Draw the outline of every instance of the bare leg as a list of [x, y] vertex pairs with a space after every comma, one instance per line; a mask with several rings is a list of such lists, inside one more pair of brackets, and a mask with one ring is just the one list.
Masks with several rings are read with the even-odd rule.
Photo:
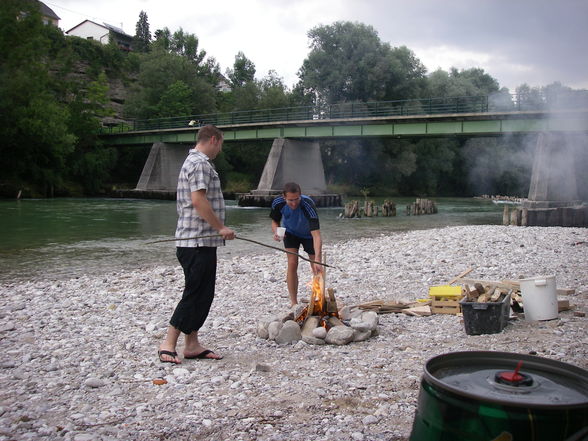
[[[159, 348], [160, 351], [164, 351], [175, 352], [178, 339], [181, 331], [174, 327], [170, 325], [168, 328], [165, 340], [161, 344]], [[167, 361], [178, 364], [182, 362], [177, 356], [173, 356], [165, 354], [161, 354], [160, 357], [162, 361]]]
[[[297, 272], [298, 268], [298, 256], [289, 254], [287, 256], [287, 284], [291, 306], [295, 306], [298, 302], [297, 298], [298, 288], [298, 276]], [[297, 250], [292, 248], [286, 248], [287, 251], [297, 252]]]

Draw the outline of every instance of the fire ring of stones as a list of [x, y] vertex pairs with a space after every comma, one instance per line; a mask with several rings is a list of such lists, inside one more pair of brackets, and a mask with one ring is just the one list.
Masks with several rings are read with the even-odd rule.
[[257, 336], [264, 339], [268, 339], [280, 344], [294, 344], [301, 340], [308, 344], [321, 345], [326, 344], [343, 345], [353, 342], [363, 341], [378, 333], [378, 314], [373, 311], [363, 311], [357, 307], [343, 307], [339, 311], [335, 298], [333, 289], [328, 289], [328, 296], [324, 291], [324, 280], [320, 275], [313, 278], [311, 295], [308, 306], [295, 305], [288, 313], [266, 320], [259, 320], [257, 324]]

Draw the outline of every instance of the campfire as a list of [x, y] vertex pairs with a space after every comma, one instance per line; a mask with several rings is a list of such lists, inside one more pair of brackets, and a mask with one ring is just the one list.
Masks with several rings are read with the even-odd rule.
[[335, 299], [335, 290], [331, 288], [326, 289], [326, 267], [322, 273], [313, 276], [309, 285], [311, 289], [308, 305], [302, 308], [298, 307], [281, 318], [270, 321], [262, 321], [258, 323], [257, 333], [259, 337], [273, 340], [280, 344], [293, 343], [301, 340], [308, 344], [323, 344], [327, 343], [339, 345], [346, 344], [353, 341], [362, 341], [377, 333], [378, 315], [372, 311], [363, 311], [358, 308], [345, 307], [340, 310]]

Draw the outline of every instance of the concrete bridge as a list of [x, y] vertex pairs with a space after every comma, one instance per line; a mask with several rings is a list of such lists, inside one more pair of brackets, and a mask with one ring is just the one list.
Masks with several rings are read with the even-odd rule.
[[[285, 182], [295, 181], [300, 183], [305, 193], [313, 196], [319, 206], [340, 205], [340, 196], [327, 194], [320, 148], [320, 139], [386, 137], [409, 138], [461, 136], [466, 137], [480, 137], [542, 133], [550, 135], [538, 137], [538, 155], [535, 159], [529, 200], [538, 202], [539, 209], [552, 205], [565, 206], [578, 203], [575, 175], [566, 177], [571, 182], [564, 194], [559, 190], [549, 190], [550, 185], [549, 166], [557, 158], [560, 163], [562, 156], [570, 157], [558, 134], [588, 134], [588, 94], [584, 94], [581, 102], [548, 110], [547, 105], [530, 108], [510, 100], [511, 105], [496, 105], [487, 97], [469, 97], [398, 101], [382, 103], [350, 103], [330, 106], [320, 112], [312, 107], [303, 107], [254, 111], [137, 121], [130, 125], [105, 128], [101, 136], [108, 145], [153, 145], [136, 189], [157, 198], [163, 193], [175, 193], [178, 172], [189, 148], [194, 144], [199, 126], [211, 123], [223, 130], [225, 142], [275, 139], [257, 189], [239, 199], [242, 205], [266, 205], [281, 189]], [[561, 203], [555, 204], [553, 197]]]

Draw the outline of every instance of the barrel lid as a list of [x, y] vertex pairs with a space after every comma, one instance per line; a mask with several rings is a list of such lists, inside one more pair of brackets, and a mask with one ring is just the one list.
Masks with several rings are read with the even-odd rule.
[[531, 406], [535, 408], [574, 407], [588, 407], [588, 371], [573, 365], [537, 356], [513, 353], [488, 351], [466, 351], [443, 354], [430, 359], [426, 362], [423, 379], [442, 390], [446, 390], [463, 397], [509, 406]]

